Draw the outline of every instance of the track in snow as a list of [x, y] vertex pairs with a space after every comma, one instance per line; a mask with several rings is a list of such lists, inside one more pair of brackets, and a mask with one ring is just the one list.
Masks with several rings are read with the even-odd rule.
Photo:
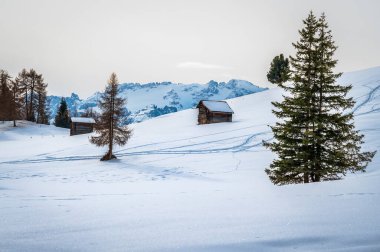
[[[363, 85], [366, 87], [370, 89], [370, 91], [367, 95], [366, 99], [361, 103], [354, 108], [352, 112], [354, 113], [364, 106], [365, 105], [369, 103], [369, 102], [373, 100], [375, 94], [379, 89], [380, 91], [380, 84], [373, 88], [372, 88], [367, 85]], [[366, 114], [380, 110], [380, 108], [376, 109], [373, 109], [373, 106], [372, 109], [370, 111], [361, 113], [356, 115], [361, 115]], [[379, 83], [380, 81], [376, 81]]]
[[[261, 136], [270, 133], [270, 131], [265, 131], [267, 132], [262, 132], [250, 135], [245, 135], [236, 137], [232, 137], [218, 140], [204, 142], [200, 143], [190, 144], [180, 146], [164, 148], [160, 149], [143, 151], [137, 152], [127, 152], [118, 154], [121, 156], [146, 155], [155, 154], [207, 154], [211, 153], [232, 152], [238, 152], [243, 151], [262, 145], [262, 139], [254, 143], [252, 143], [257, 136]], [[227, 147], [213, 148], [207, 148], [208, 144], [218, 143], [239, 138], [245, 137], [244, 141], [239, 144]], [[200, 146], [206, 146], [204, 149], [196, 149], [196, 148], [180, 150], [178, 149], [184, 148]]]
[[[129, 156], [152, 155], [163, 155], [178, 154], [182, 155], [187, 154], [206, 154], [228, 152], [240, 152], [249, 150], [262, 145], [262, 138], [254, 141], [257, 137], [266, 135], [272, 133], [269, 131], [266, 131], [257, 133], [242, 135], [220, 139], [200, 142], [192, 144], [186, 144], [169, 147], [138, 151], [132, 151], [130, 150], [150, 146], [159, 146], [160, 143], [155, 143], [132, 147], [114, 152], [119, 156]], [[1, 162], [0, 164], [9, 164], [32, 163], [43, 163], [54, 162], [71, 161], [94, 160], [100, 157], [97, 155], [90, 155], [86, 156], [71, 156], [61, 157], [47, 156], [43, 158], [18, 160]], [[190, 139], [180, 139], [161, 143], [162, 144], [186, 141]], [[223, 132], [220, 132], [212, 134], [206, 136], [210, 136], [225, 133]], [[209, 147], [215, 144], [221, 145], [221, 147]], [[191, 139], [206, 137], [204, 136], [198, 136]], [[244, 129], [251, 127], [241, 128]], [[237, 131], [236, 129], [231, 131]], [[237, 144], [233, 144], [237, 142]]]

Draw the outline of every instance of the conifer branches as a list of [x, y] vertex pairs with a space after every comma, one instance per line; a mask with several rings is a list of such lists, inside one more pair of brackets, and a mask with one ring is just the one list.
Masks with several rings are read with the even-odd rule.
[[348, 172], [365, 171], [366, 166], [373, 158], [376, 152], [361, 152], [361, 145], [363, 141], [363, 136], [355, 128], [353, 120], [353, 112], [346, 111], [354, 106], [354, 100], [346, 96], [352, 86], [343, 86], [336, 83], [336, 79], [340, 77], [342, 73], [334, 73], [334, 68], [338, 61], [333, 57], [337, 47], [334, 42], [324, 14], [318, 20], [311, 11], [309, 15], [303, 22], [305, 27], [299, 31], [300, 40], [293, 44], [296, 50], [295, 57], [290, 57], [291, 69], [291, 83], [279, 85], [289, 92], [282, 102], [273, 102], [274, 108], [273, 113], [281, 120], [271, 127], [276, 141], [264, 145], [277, 154], [278, 158], [274, 160], [266, 172], [273, 183], [280, 185], [292, 183], [305, 183], [339, 179]]

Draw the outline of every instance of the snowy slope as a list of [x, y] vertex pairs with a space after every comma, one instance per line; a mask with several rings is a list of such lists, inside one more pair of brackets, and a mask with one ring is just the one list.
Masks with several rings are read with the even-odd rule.
[[[131, 113], [129, 122], [140, 122], [147, 119], [161, 115], [195, 107], [198, 102], [203, 99], [221, 100], [238, 97], [266, 90], [266, 88], [260, 88], [247, 81], [239, 80], [231, 80], [228, 82], [219, 82], [211, 81], [206, 84], [181, 84], [169, 82], [140, 84], [138, 83], [130, 83], [120, 84], [120, 88], [121, 96], [128, 100], [127, 109]], [[96, 108], [98, 99], [100, 98], [101, 92], [97, 92], [85, 100], [81, 100], [74, 92], [70, 97], [65, 98], [71, 111], [73, 111], [75, 106], [79, 112], [89, 107]], [[50, 106], [52, 110], [52, 118], [56, 113], [61, 97], [55, 96], [50, 96]]]
[[[378, 182], [380, 175], [380, 159], [378, 154], [365, 173], [347, 175], [344, 180], [303, 185], [273, 186], [264, 172], [275, 155], [262, 147], [261, 142], [272, 138], [268, 125], [275, 123], [270, 102], [281, 99], [281, 89], [272, 89], [267, 91], [229, 100], [229, 104], [235, 112], [232, 123], [196, 125], [197, 110], [193, 109], [165, 115], [133, 125], [134, 135], [128, 145], [117, 149], [118, 160], [104, 163], [97, 160], [106, 151], [88, 144], [88, 135], [69, 137], [68, 130], [47, 126], [38, 126], [24, 122], [16, 129], [0, 123], [0, 226], [6, 228], [0, 228], [0, 251], [380, 251], [380, 187]], [[351, 94], [357, 101], [355, 123], [365, 135], [365, 150], [380, 150], [380, 117], [377, 109], [380, 103], [380, 67], [343, 75], [340, 81], [354, 85]]]

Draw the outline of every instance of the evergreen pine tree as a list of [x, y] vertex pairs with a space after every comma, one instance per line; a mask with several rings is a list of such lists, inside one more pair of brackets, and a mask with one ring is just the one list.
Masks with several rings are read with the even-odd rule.
[[345, 109], [352, 108], [354, 101], [346, 96], [351, 87], [343, 87], [334, 83], [341, 74], [334, 74], [333, 69], [337, 61], [332, 58], [336, 48], [332, 40], [331, 31], [328, 30], [324, 14], [318, 21], [311, 11], [304, 23], [305, 27], [299, 31], [301, 37], [299, 41], [293, 45], [297, 51], [295, 57], [290, 57], [292, 68], [292, 84], [281, 86], [290, 94], [281, 102], [272, 103], [277, 108], [273, 112], [281, 121], [271, 127], [276, 141], [264, 144], [279, 156], [266, 171], [273, 184], [306, 183], [324, 180], [338, 179], [348, 171], [363, 171], [374, 155], [373, 151], [360, 153], [360, 146], [363, 136], [353, 129], [353, 113], [343, 113]]
[[126, 100], [118, 96], [119, 93], [117, 77], [115, 73], [112, 73], [108, 82], [108, 84], [98, 103], [98, 105], [102, 112], [95, 126], [95, 132], [99, 135], [91, 137], [90, 142], [98, 146], [104, 146], [108, 145], [108, 151], [101, 159], [101, 161], [108, 160], [116, 158], [113, 154], [113, 144], [121, 145], [125, 145], [131, 136], [132, 132], [127, 126], [122, 127], [121, 123], [125, 117], [124, 108]]
[[292, 62], [293, 69], [292, 76], [292, 84], [286, 85], [280, 85], [289, 93], [282, 102], [272, 102], [276, 110], [271, 111], [282, 121], [277, 122], [276, 125], [271, 127], [276, 141], [264, 144], [279, 156], [270, 166], [266, 171], [269, 177], [274, 184], [303, 183], [309, 183], [309, 141], [308, 137], [310, 116], [311, 90], [312, 84], [315, 78], [315, 66], [314, 62], [316, 43], [315, 35], [317, 31], [318, 23], [313, 13], [310, 13], [307, 19], [303, 21], [305, 27], [299, 31], [301, 38], [299, 42], [293, 44], [297, 51], [295, 58], [290, 57]]
[[288, 58], [285, 58], [283, 54], [279, 54], [281, 55], [275, 57], [272, 61], [271, 63], [269, 72], [267, 74], [267, 78], [269, 82], [282, 86], [282, 84], [289, 80], [290, 76], [290, 73], [289, 62]]
[[313, 105], [313, 119], [311, 123], [313, 136], [311, 159], [311, 166], [310, 179], [314, 182], [339, 179], [348, 172], [365, 171], [366, 167], [376, 153], [374, 152], [360, 152], [364, 135], [360, 134], [355, 128], [353, 118], [354, 116], [352, 111], [345, 111], [348, 109], [352, 109], [355, 103], [353, 98], [347, 98], [347, 94], [351, 89], [352, 85], [343, 86], [336, 83], [336, 79], [341, 76], [341, 73], [334, 73], [333, 70], [337, 63], [333, 56], [337, 48], [333, 40], [332, 35], [327, 23], [325, 14], [323, 13], [320, 18], [318, 24], [318, 36], [317, 58], [316, 81], [313, 90], [314, 94]]
[[70, 121], [69, 114], [67, 106], [66, 100], [62, 97], [55, 119], [54, 125], [57, 127], [68, 128], [70, 128]]

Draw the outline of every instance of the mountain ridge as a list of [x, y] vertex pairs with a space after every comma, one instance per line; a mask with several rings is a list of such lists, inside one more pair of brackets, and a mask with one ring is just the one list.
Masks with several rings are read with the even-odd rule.
[[[188, 84], [169, 82], [171, 81], [143, 83], [123, 83], [119, 84], [120, 96], [127, 99], [126, 109], [127, 109], [128, 118], [125, 124], [143, 121], [157, 116], [182, 110], [192, 108], [201, 100], [206, 99], [223, 100], [242, 96], [267, 90], [269, 88], [263, 88], [244, 80], [232, 79], [227, 82], [219, 82], [212, 80], [204, 84], [194, 83]], [[97, 102], [103, 92], [97, 91], [86, 99], [81, 99], [74, 91], [70, 96], [64, 97], [67, 103], [72, 116], [79, 115], [88, 108], [92, 108], [96, 111], [100, 111], [97, 107]], [[60, 96], [53, 95], [49, 97], [49, 103], [51, 110], [51, 120], [54, 118], [61, 99]]]

